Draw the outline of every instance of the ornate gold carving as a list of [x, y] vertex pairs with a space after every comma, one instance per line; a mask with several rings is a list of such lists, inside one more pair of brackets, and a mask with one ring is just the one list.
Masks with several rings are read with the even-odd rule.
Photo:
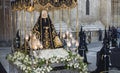
[[56, 10], [61, 9], [65, 8], [63, 9], [72, 8], [76, 7], [77, 3], [77, 0], [33, 0], [33, 5], [29, 4], [32, 3], [30, 1], [32, 0], [26, 0], [28, 1], [21, 0], [19, 3], [19, 0], [11, 2], [11, 8], [14, 10], [12, 11], [23, 10], [21, 9], [26, 10], [26, 8], [30, 8], [28, 7], [32, 6], [32, 9], [30, 9], [30, 12], [34, 10], [33, 9], [37, 11], [40, 11], [47, 8], [49, 10], [54, 10], [52, 9]]
[[56, 35], [55, 31], [52, 31], [52, 35], [54, 39]]
[[32, 31], [33, 34], [35, 34], [37, 39], [40, 39], [41, 36], [39, 36], [43, 34], [40, 34], [40, 32], [38, 28], [39, 27], [38, 24], [36, 24]]
[[55, 47], [61, 47], [63, 45], [59, 37], [57, 35], [54, 40]]
[[44, 35], [45, 37], [44, 38], [46, 39], [42, 40], [45, 42], [43, 42], [45, 46], [43, 47], [48, 48], [50, 47], [50, 42], [48, 29], [50, 28], [48, 27], [44, 27], [45, 31]]

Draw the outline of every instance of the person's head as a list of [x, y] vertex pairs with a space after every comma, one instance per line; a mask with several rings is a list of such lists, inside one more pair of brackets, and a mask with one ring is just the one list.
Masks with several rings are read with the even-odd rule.
[[42, 10], [41, 17], [43, 18], [47, 18], [48, 17], [48, 13], [47, 10]]
[[51, 20], [48, 13], [48, 10], [45, 9], [41, 11], [40, 14], [38, 21], [39, 23], [39, 19], [40, 21], [43, 17], [43, 19], [46, 18], [48, 19], [51, 24]]

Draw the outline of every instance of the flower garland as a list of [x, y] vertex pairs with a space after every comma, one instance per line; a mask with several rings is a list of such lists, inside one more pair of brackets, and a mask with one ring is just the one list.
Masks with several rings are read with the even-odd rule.
[[87, 71], [87, 64], [83, 63], [83, 58], [77, 54], [73, 53], [70, 51], [68, 51], [69, 55], [64, 58], [61, 58], [53, 56], [52, 58], [47, 59], [43, 58], [42, 59], [40, 58], [33, 57], [32, 59], [29, 55], [19, 51], [17, 51], [12, 54], [7, 55], [7, 60], [8, 60], [18, 67], [19, 68], [25, 73], [47, 73], [53, 70], [53, 68], [52, 64], [57, 63], [57, 64], [61, 63], [65, 64], [65, 68], [68, 69], [76, 69], [81, 73], [87, 73], [88, 69]]

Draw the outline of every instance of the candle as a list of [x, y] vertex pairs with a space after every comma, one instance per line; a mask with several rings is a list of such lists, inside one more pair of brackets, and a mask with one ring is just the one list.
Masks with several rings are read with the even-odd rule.
[[29, 37], [27, 34], [25, 37], [26, 42], [27, 40], [28, 42]]
[[74, 44], [76, 42], [75, 39], [72, 38], [72, 44]]
[[71, 45], [70, 41], [68, 41], [67, 44], [68, 47], [72, 46]]
[[79, 42], [77, 41], [76, 40], [75, 46], [78, 47], [79, 46]]
[[69, 35], [69, 31], [66, 31], [66, 35], [68, 36]]
[[72, 38], [72, 33], [70, 33], [69, 37]]
[[63, 36], [64, 39], [66, 37], [64, 33]]

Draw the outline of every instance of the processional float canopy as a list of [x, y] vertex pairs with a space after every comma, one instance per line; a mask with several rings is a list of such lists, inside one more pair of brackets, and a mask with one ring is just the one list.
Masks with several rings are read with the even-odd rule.
[[57, 10], [61, 9], [74, 8], [77, 4], [77, 0], [16, 0], [11, 2], [11, 7], [13, 11], [24, 10], [31, 11], [29, 12], [36, 10], [37, 11], [41, 11], [41, 10], [46, 8], [50, 11], [51, 10]]

